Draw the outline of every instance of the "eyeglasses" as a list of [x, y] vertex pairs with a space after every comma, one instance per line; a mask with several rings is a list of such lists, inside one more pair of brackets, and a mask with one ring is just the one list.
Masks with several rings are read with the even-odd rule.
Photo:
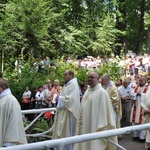
[[95, 79], [93, 78], [97, 78], [98, 77], [88, 76], [88, 78]]

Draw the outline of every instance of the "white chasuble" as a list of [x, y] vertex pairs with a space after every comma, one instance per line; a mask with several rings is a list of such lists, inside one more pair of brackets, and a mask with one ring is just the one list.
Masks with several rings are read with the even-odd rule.
[[[110, 100], [109, 96], [106, 90], [103, 89], [100, 84], [98, 84], [93, 88], [89, 88], [85, 93], [82, 100], [81, 104], [79, 117], [77, 129], [77, 133], [78, 135], [90, 133], [99, 132], [111, 129], [115, 129], [116, 124], [115, 122], [113, 109], [112, 104]], [[99, 140], [95, 140], [79, 143], [75, 144], [75, 149], [73, 150], [112, 150], [116, 149], [116, 147], [109, 143], [104, 139], [97, 139]], [[117, 138], [115, 137], [111, 137], [110, 139], [115, 142], [117, 143]]]
[[11, 143], [22, 144], [26, 144], [27, 142], [25, 133], [22, 118], [20, 106], [16, 98], [11, 94], [8, 94], [4, 96], [0, 99], [0, 147], [2, 147], [4, 143]]
[[[59, 96], [57, 108], [55, 116], [54, 126], [53, 135], [53, 139], [57, 139], [67, 137], [74, 136], [75, 134], [75, 130], [78, 116], [80, 104], [79, 86], [76, 78], [75, 78], [71, 80], [66, 84], [64, 85], [60, 96]], [[64, 147], [63, 150], [71, 150], [73, 149], [73, 145], [69, 145]]]

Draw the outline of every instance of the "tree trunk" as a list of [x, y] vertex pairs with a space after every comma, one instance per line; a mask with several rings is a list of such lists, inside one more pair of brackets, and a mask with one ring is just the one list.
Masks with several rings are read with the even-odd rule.
[[147, 37], [147, 52], [150, 56], [150, 27], [148, 28]]
[[[124, 7], [125, 0], [119, 0], [118, 5], [118, 7], [116, 8], [119, 12], [121, 14], [121, 18], [124, 18], [124, 20], [120, 19], [120, 16], [116, 15], [116, 28], [121, 31], [126, 31], [126, 26], [127, 28], [125, 17], [126, 17], [126, 13], [125, 6]], [[118, 55], [120, 55], [122, 47], [124, 49], [124, 53], [126, 53], [128, 49], [127, 42], [128, 41], [126, 35], [122, 35], [120, 36], [119, 36], [116, 42], [122, 45], [120, 47], [120, 45], [116, 47], [117, 56]]]
[[144, 18], [145, 4], [145, 0], [142, 0], [141, 3], [140, 11], [141, 11], [140, 17], [139, 30], [137, 43], [136, 50], [138, 55], [141, 55], [142, 53], [143, 40], [144, 28]]

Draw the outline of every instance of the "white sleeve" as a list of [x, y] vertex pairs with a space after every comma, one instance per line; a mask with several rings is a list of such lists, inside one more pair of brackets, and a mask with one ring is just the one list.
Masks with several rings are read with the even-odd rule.
[[62, 96], [59, 96], [58, 99], [57, 108], [64, 108], [64, 105], [62, 100]]
[[[141, 93], [141, 101], [143, 101], [146, 93]], [[148, 91], [150, 91], [150, 88], [148, 86]]]

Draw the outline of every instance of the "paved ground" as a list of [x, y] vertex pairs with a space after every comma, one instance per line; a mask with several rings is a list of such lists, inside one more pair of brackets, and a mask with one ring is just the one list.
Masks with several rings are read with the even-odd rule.
[[125, 148], [127, 150], [145, 150], [145, 145], [146, 144], [135, 141], [132, 140], [133, 134], [129, 134], [131, 135], [123, 135], [121, 140], [119, 140], [119, 144]]

